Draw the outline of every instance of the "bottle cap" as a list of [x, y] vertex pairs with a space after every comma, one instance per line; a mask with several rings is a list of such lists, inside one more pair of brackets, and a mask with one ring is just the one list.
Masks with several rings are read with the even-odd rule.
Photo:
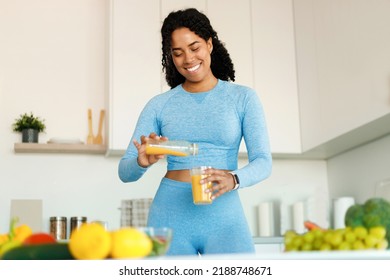
[[198, 145], [194, 143], [193, 142], [190, 146], [190, 151], [191, 155], [197, 155], [198, 153]]
[[68, 219], [66, 217], [58, 216], [52, 216], [51, 218], [50, 216], [50, 221], [65, 221]]

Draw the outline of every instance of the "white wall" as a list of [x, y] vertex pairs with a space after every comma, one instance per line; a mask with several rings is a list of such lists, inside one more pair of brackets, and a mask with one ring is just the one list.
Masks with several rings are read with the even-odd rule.
[[355, 197], [356, 203], [363, 203], [369, 198], [375, 196], [375, 186], [382, 180], [390, 179], [390, 135], [389, 135], [378, 140], [344, 153], [328, 160], [328, 172], [330, 197], [351, 196]]
[[[6, 232], [8, 228], [10, 209], [10, 200], [15, 199], [43, 199], [43, 230], [48, 231], [48, 220], [50, 216], [62, 215], [67, 217], [85, 215], [89, 220], [98, 219], [108, 221], [110, 229], [118, 227], [120, 222], [120, 200], [133, 198], [152, 197], [160, 179], [164, 172], [165, 163], [157, 164], [138, 182], [127, 185], [120, 182], [117, 175], [117, 165], [120, 158], [98, 155], [58, 154], [15, 154], [13, 148], [14, 142], [20, 142], [22, 136], [12, 131], [11, 126], [14, 120], [19, 114], [32, 111], [46, 120], [47, 132], [40, 135], [40, 142], [44, 143], [52, 137], [75, 137], [85, 141], [87, 133], [87, 108], [93, 108], [94, 129], [97, 130], [98, 111], [106, 106], [105, 99], [107, 84], [107, 36], [106, 32], [107, 16], [106, 1], [102, 0], [18, 0], [12, 1], [0, 0], [0, 144], [0, 232]], [[327, 173], [325, 161], [275, 160], [272, 177], [257, 186], [241, 191], [244, 206], [253, 234], [257, 235], [256, 206], [260, 201], [287, 199], [289, 203], [321, 192], [327, 200]], [[241, 160], [240, 165], [244, 164], [246, 160]]]

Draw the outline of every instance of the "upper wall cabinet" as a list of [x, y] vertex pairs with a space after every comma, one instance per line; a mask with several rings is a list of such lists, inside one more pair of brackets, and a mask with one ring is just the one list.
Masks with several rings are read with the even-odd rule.
[[[386, 121], [390, 113], [390, 27], [390, 1], [384, 1], [314, 0], [294, 0], [294, 5], [299, 86], [302, 140], [303, 150], [307, 151], [331, 140], [343, 138], [343, 142], [347, 142], [358, 144], [390, 132], [390, 127]], [[352, 132], [353, 137], [344, 138]]]
[[[221, 40], [224, 41], [235, 65], [236, 77], [236, 83], [250, 86], [256, 90], [263, 105], [266, 117], [272, 152], [274, 154], [299, 154], [301, 150], [297, 79], [296, 66], [292, 1], [280, 0], [213, 0], [207, 2], [207, 12]], [[244, 145], [240, 151], [245, 152]], [[222, 13], [220, 7], [224, 7]]]
[[146, 101], [160, 92], [161, 86], [161, 80], [160, 35], [159, 31], [161, 27], [159, 1], [149, 2], [151, 1], [145, 1], [111, 0], [110, 5], [110, 44], [109, 63], [110, 67], [109, 74], [109, 148], [110, 152], [117, 152], [121, 153], [128, 145], [139, 115]]
[[262, 101], [264, 109], [266, 114], [272, 152], [275, 154], [299, 154], [301, 151], [301, 144], [299, 110], [297, 77], [296, 68], [296, 52], [295, 48], [293, 12], [292, 1], [288, 0], [251, 0], [251, 10], [252, 46], [254, 85]]

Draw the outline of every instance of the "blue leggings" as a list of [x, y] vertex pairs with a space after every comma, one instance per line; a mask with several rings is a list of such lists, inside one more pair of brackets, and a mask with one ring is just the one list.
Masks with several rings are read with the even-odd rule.
[[148, 226], [159, 227], [169, 227], [173, 229], [173, 239], [167, 255], [223, 254], [230, 253], [255, 253], [254, 246], [250, 231], [243, 211], [239, 196], [237, 191], [226, 193], [214, 200], [212, 204], [206, 205], [195, 205], [192, 200], [192, 196], [191, 183], [180, 182], [165, 178], [163, 178], [154, 199], [149, 212], [148, 222]]

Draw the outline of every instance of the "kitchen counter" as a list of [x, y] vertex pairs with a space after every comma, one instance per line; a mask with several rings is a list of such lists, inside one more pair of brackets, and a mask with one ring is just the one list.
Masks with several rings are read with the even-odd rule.
[[285, 239], [281, 236], [274, 236], [270, 237], [253, 237], [253, 240], [255, 244], [283, 244], [284, 240]]
[[285, 252], [262, 254], [233, 254], [213, 255], [209, 255], [197, 257], [192, 256], [168, 257], [163, 257], [163, 259], [178, 259], [182, 260], [191, 259], [218, 260], [390, 260], [390, 250], [363, 250], [361, 251], [321, 251], [299, 252]]

